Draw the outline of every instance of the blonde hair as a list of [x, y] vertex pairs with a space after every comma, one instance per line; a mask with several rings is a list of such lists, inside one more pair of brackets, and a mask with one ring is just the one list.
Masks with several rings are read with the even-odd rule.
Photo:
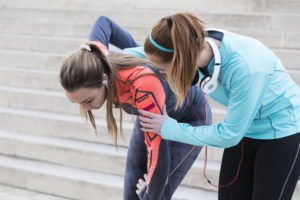
[[[93, 43], [85, 43], [90, 48], [84, 49], [80, 49], [73, 53], [64, 60], [60, 72], [60, 82], [63, 88], [69, 92], [72, 92], [81, 88], [100, 88], [103, 84], [103, 74], [107, 74], [108, 76], [106, 91], [106, 109], [107, 111], [106, 116], [108, 132], [113, 137], [115, 146], [117, 146], [117, 137], [118, 133], [117, 124], [112, 109], [114, 107], [120, 107], [120, 134], [123, 138], [122, 123], [122, 114], [116, 88], [115, 82], [118, 78], [117, 71], [122, 68], [124, 69], [142, 65], [148, 63], [148, 61], [144, 59], [136, 57], [117, 53], [106, 56], [104, 54], [98, 46]], [[87, 120], [89, 120], [95, 130], [97, 130], [95, 120], [92, 111], [84, 112], [80, 107], [81, 113]]]
[[163, 51], [153, 45], [148, 36], [144, 43], [144, 50], [146, 54], [156, 56], [163, 63], [170, 63], [170, 67], [168, 71], [168, 76], [167, 80], [171, 88], [177, 95], [178, 100], [176, 106], [177, 109], [182, 104], [196, 73], [196, 63], [201, 51], [204, 46], [204, 39], [207, 34], [203, 27], [204, 22], [192, 13], [178, 13], [171, 16], [163, 18], [153, 26], [151, 34], [154, 41], [165, 48], [174, 50], [174, 52], [169, 52]]

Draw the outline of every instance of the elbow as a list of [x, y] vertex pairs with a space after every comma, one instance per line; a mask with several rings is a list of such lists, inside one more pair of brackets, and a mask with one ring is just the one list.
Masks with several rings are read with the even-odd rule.
[[109, 17], [101, 15], [101, 16], [98, 17], [96, 21], [96, 24], [106, 24], [111, 22], [111, 19]]
[[237, 145], [241, 141], [243, 137], [237, 136], [232, 136], [234, 137], [229, 137], [226, 139], [225, 140], [224, 144], [224, 148], [229, 148]]
[[242, 130], [241, 129], [241, 128], [232, 127], [228, 127], [228, 126], [221, 124], [223, 125], [219, 125], [218, 130], [219, 136], [221, 136], [221, 138], [219, 138], [223, 141], [219, 141], [223, 144], [222, 147], [225, 148], [229, 148], [237, 145], [242, 139], [246, 131]]

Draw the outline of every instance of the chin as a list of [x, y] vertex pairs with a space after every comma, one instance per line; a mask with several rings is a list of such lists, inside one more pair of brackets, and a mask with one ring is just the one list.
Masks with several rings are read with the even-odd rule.
[[93, 107], [94, 110], [97, 110], [101, 108], [103, 106], [101, 105]]

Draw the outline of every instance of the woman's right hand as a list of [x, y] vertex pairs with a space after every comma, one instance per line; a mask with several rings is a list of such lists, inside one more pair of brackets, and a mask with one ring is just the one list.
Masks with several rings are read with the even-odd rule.
[[144, 174], [144, 179], [140, 178], [142, 179], [139, 179], [137, 185], [136, 183], [137, 191], [136, 189], [136, 194], [139, 195], [140, 193], [144, 188], [145, 187], [147, 186], [148, 174]]
[[150, 132], [154, 133], [159, 134], [161, 133], [161, 129], [163, 124], [165, 120], [169, 117], [166, 110], [166, 106], [164, 106], [162, 115], [158, 114], [154, 114], [154, 113], [143, 110], [139, 110], [139, 112], [141, 115], [139, 116], [140, 122], [140, 123], [142, 126], [141, 130], [144, 132]]

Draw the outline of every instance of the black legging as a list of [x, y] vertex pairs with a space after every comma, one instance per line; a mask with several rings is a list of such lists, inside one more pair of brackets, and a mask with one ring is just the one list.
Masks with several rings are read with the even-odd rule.
[[[300, 133], [283, 138], [268, 140], [263, 140], [244, 138], [244, 155], [238, 178], [231, 186], [223, 188], [219, 188], [219, 200], [287, 200], [291, 199], [300, 174]], [[224, 150], [220, 175], [219, 184], [222, 185], [228, 184], [234, 177], [237, 169], [241, 154], [241, 147], [242, 141], [238, 145]]]

